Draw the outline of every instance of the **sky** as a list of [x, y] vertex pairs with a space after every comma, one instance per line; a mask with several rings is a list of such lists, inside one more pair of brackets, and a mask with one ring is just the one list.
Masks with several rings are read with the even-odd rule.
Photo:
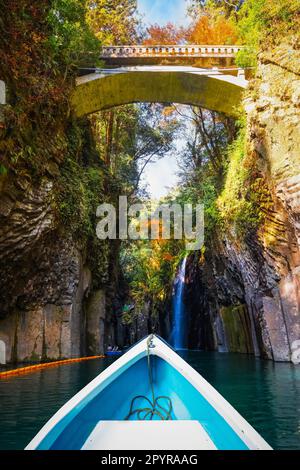
[[177, 185], [178, 181], [177, 175], [178, 167], [176, 155], [171, 152], [165, 156], [158, 161], [153, 163], [149, 163], [146, 167], [143, 173], [141, 180], [142, 184], [147, 184], [147, 189], [152, 199], [159, 199], [167, 195], [169, 191], [169, 189]]
[[[186, 13], [186, 8], [187, 4], [186, 0], [138, 0], [138, 7], [139, 11], [144, 17], [143, 19], [146, 24], [151, 24], [156, 23], [163, 25], [170, 21], [179, 25], [187, 25], [188, 21]], [[150, 164], [146, 167], [142, 180], [142, 182], [148, 184], [148, 190], [152, 198], [157, 199], [164, 196], [168, 193], [168, 189], [176, 185], [178, 181], [176, 174], [178, 170], [177, 160], [175, 155], [170, 153], [156, 163]]]
[[186, 8], [187, 4], [186, 0], [138, 0], [138, 9], [140, 13], [144, 15], [144, 19], [145, 23], [157, 23], [162, 25], [170, 21], [179, 25], [185, 25], [189, 22], [186, 13]]

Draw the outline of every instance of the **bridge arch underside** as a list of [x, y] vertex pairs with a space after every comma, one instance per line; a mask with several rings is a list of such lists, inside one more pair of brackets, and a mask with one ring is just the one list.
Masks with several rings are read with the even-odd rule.
[[218, 75], [219, 79], [211, 76], [184, 72], [133, 72], [119, 73], [106, 76], [99, 74], [91, 74], [78, 79], [77, 85], [72, 101], [76, 113], [78, 117], [117, 106], [132, 103], [142, 102], [179, 103], [189, 105], [194, 105], [235, 117], [241, 101], [244, 87], [236, 83], [230, 82]]

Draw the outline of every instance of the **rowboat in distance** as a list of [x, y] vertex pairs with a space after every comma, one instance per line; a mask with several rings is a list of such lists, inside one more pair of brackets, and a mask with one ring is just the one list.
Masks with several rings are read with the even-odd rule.
[[25, 449], [50, 450], [139, 450], [247, 450], [272, 449], [267, 443], [241, 415], [197, 372], [188, 364], [163, 340], [155, 335], [150, 335], [133, 346], [72, 398], [48, 421], [28, 445]]
[[113, 357], [120, 356], [124, 353], [123, 352], [122, 350], [107, 350], [105, 353], [106, 356], [109, 357]]

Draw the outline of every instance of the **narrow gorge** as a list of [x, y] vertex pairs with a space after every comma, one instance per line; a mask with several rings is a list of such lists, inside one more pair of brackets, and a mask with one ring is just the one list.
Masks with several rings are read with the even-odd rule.
[[[299, 9], [292, 10], [293, 26], [289, 25], [285, 34], [278, 34], [285, 18], [270, 17], [277, 26], [268, 41], [260, 44], [256, 66], [249, 68], [249, 85], [242, 99], [239, 125], [230, 118], [216, 115], [218, 134], [227, 126], [226, 161], [214, 169], [215, 189], [208, 189], [215, 197], [208, 218], [213, 214], [214, 224], [205, 231], [205, 248], [187, 254], [181, 246], [169, 247], [160, 261], [161, 273], [141, 281], [134, 277], [142, 263], [133, 250], [120, 240], [99, 240], [96, 235], [96, 207], [105, 200], [115, 204], [120, 194], [134, 195], [140, 182], [136, 155], [141, 151], [137, 142], [150, 142], [142, 164], [154, 152], [165, 152], [171, 149], [171, 129], [175, 129], [173, 103], [166, 103], [166, 110], [143, 109], [140, 116], [132, 104], [77, 119], [71, 105], [78, 68], [92, 67], [95, 62], [74, 65], [74, 56], [66, 49], [64, 55], [52, 48], [59, 25], [50, 23], [48, 2], [42, 0], [37, 7], [24, 0], [3, 7], [7, 40], [0, 50], [0, 78], [6, 86], [6, 102], [0, 105], [1, 170], [0, 179], [0, 339], [2, 363], [35, 362], [104, 354], [109, 346], [127, 347], [153, 330], [168, 340], [172, 325], [172, 288], [175, 275], [183, 255], [187, 255], [184, 296], [188, 326], [188, 348], [249, 354], [274, 361], [300, 363], [300, 66]], [[160, 128], [161, 135], [149, 135], [156, 118], [155, 111], [168, 123]], [[143, 263], [151, 265], [150, 256], [145, 249]]]

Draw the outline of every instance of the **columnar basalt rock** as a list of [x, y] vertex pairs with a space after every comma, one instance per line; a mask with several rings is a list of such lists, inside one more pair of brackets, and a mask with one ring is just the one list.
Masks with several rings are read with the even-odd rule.
[[[261, 54], [257, 74], [245, 103], [248, 125], [248, 151], [258, 164], [259, 170], [264, 177], [272, 203], [263, 208], [264, 220], [257, 232], [249, 232], [242, 240], [237, 237], [234, 228], [216, 236], [206, 255], [206, 262], [200, 266], [201, 284], [214, 333], [215, 349], [250, 352], [275, 361], [291, 361], [299, 364], [300, 326], [300, 241], [299, 236], [300, 220], [300, 96], [299, 51], [291, 45], [277, 47], [272, 54], [266, 53]], [[246, 315], [241, 326], [240, 312], [242, 308]], [[247, 337], [248, 346], [241, 347]]]
[[300, 339], [300, 300], [299, 296], [300, 270], [300, 144], [300, 72], [299, 66], [300, 54], [297, 48], [290, 44], [278, 47], [273, 51], [272, 56], [269, 52], [261, 54], [257, 81], [255, 85], [256, 90], [248, 116], [252, 150], [260, 160], [267, 179], [274, 204], [273, 210], [267, 211], [266, 220], [259, 233], [266, 275], [270, 290], [263, 293], [262, 300], [263, 315], [269, 335], [273, 358], [277, 360], [290, 360], [295, 343]]
[[86, 330], [88, 347], [87, 346], [87, 351], [89, 355], [104, 354], [104, 338], [106, 331], [105, 325], [106, 315], [106, 298], [104, 290], [96, 290], [93, 294], [89, 300], [86, 307], [86, 318], [87, 326]]
[[[47, 238], [38, 247], [33, 247], [33, 252], [30, 253], [30, 259], [35, 261], [31, 269], [24, 270], [22, 289], [15, 292], [8, 309], [3, 310], [0, 322], [0, 338], [7, 344], [7, 361], [35, 361], [73, 357], [77, 357], [84, 353], [83, 349], [84, 323], [83, 303], [91, 283], [91, 274], [88, 268], [84, 266], [82, 255], [73, 245], [71, 240], [57, 237], [55, 245], [52, 236]], [[19, 274], [15, 273], [16, 281]], [[28, 262], [26, 257], [24, 262]], [[2, 266], [3, 271], [6, 266]]]
[[[1, 224], [0, 229], [0, 243], [1, 259], [0, 268], [1, 290], [0, 317], [0, 339], [6, 344], [6, 362], [51, 360], [61, 358], [78, 357], [86, 353], [86, 340], [84, 303], [92, 287], [92, 274], [86, 263], [85, 248], [74, 242], [71, 236], [64, 232], [57, 219], [53, 203], [53, 183], [44, 179], [39, 186], [33, 186], [26, 180], [13, 187], [9, 185], [3, 188], [0, 199]], [[101, 351], [100, 345], [95, 354]]]

